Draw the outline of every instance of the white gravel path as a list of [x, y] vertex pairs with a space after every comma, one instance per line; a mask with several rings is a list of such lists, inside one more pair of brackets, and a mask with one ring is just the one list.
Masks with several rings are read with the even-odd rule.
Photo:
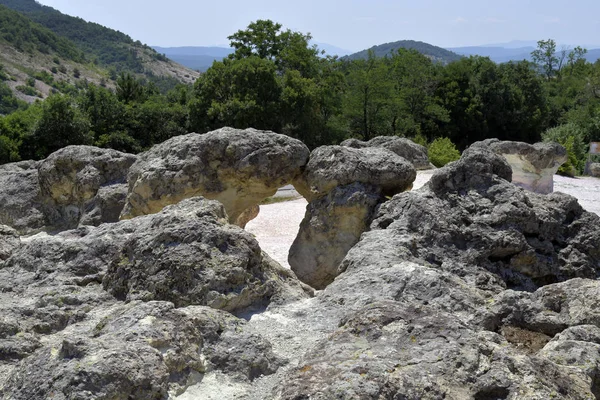
[[[289, 268], [287, 260], [288, 251], [296, 236], [305, 213], [307, 202], [302, 198], [296, 200], [260, 206], [260, 212], [257, 218], [249, 222], [246, 227], [247, 231], [255, 235], [262, 249], [283, 266]], [[600, 179], [589, 177], [570, 178], [554, 175], [554, 190], [569, 194], [577, 198], [581, 204], [586, 210], [600, 215]], [[413, 185], [413, 190], [420, 188], [430, 179], [435, 170], [427, 170], [417, 172], [417, 177]]]

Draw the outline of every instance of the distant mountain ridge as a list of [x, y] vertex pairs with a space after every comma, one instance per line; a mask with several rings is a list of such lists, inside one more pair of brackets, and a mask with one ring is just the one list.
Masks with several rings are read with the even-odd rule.
[[[192, 46], [170, 47], [152, 46], [153, 49], [159, 53], [180, 64], [192, 69], [203, 72], [210, 68], [214, 61], [219, 61], [235, 51], [231, 47], [210, 46]], [[326, 43], [316, 42], [310, 42], [329, 55], [337, 55], [341, 57], [351, 53], [352, 52]]]
[[351, 60], [368, 58], [369, 51], [372, 51], [376, 57], [385, 57], [401, 48], [408, 49], [412, 49], [417, 51], [431, 59], [435, 62], [440, 62], [446, 64], [459, 60], [461, 56], [449, 50], [420, 41], [406, 40], [402, 40], [400, 41], [392, 42], [374, 46], [368, 49], [349, 55], [343, 58]]
[[[537, 48], [532, 46], [520, 47], [481, 46], [467, 46], [465, 47], [460, 47], [450, 48], [446, 49], [463, 56], [476, 56], [489, 57], [493, 62], [502, 63], [512, 61], [518, 61], [527, 60], [531, 61], [531, 52]], [[589, 49], [585, 56], [586, 61], [593, 63], [600, 59], [600, 49]], [[561, 45], [556, 47], [560, 49]], [[519, 43], [526, 43], [524, 42], [516, 42]]]

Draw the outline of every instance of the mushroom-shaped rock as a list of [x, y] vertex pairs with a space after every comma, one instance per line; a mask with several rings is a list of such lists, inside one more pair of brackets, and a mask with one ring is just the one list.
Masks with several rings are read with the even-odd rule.
[[46, 224], [46, 219], [43, 210], [38, 179], [38, 169], [39, 162], [35, 161], [24, 161], [22, 162], [0, 165], [0, 223], [11, 227], [23, 234], [31, 233], [42, 229]]
[[416, 176], [416, 172], [412, 164], [389, 150], [378, 148], [365, 148], [359, 149], [340, 146], [324, 146], [314, 150], [303, 174], [294, 182], [294, 186], [309, 202], [306, 213], [298, 234], [290, 250], [288, 260], [292, 269], [302, 281], [318, 289], [322, 289], [334, 280], [338, 273], [338, 266], [350, 248], [357, 243], [362, 233], [368, 228], [375, 208], [389, 196], [410, 188]]
[[105, 149], [89, 146], [68, 146], [52, 154], [39, 164], [39, 179], [41, 192], [49, 224], [53, 227], [61, 230], [74, 228], [81, 224], [96, 226], [105, 222], [116, 222], [125, 203], [125, 197], [127, 188], [125, 184], [129, 168], [136, 160], [137, 156], [110, 149]]
[[336, 187], [357, 183], [374, 185], [382, 195], [389, 196], [410, 189], [416, 176], [416, 171], [412, 164], [405, 159], [388, 150], [380, 148], [365, 148], [359, 149], [341, 146], [322, 146], [313, 151], [302, 175], [297, 178], [293, 183], [297, 191], [306, 198], [309, 202], [325, 195]]
[[348, 139], [342, 142], [341, 146], [356, 148], [379, 147], [390, 150], [409, 161], [410, 161], [417, 170], [433, 169], [435, 167], [429, 162], [427, 149], [423, 146], [415, 143], [407, 138], [402, 138], [395, 136], [378, 136], [366, 142], [355, 139]]
[[172, 138], [154, 147], [139, 156], [139, 160], [130, 168], [127, 202], [121, 217], [128, 218], [157, 212], [167, 205], [176, 203], [186, 198], [201, 195], [209, 199], [217, 200], [224, 204], [231, 223], [236, 223], [245, 210], [255, 206], [263, 199], [274, 194], [278, 188], [290, 182], [301, 170], [308, 160], [309, 149], [300, 141], [280, 134], [252, 129], [241, 130], [230, 128], [224, 128], [204, 134], [193, 133]]
[[475, 144], [472, 146], [487, 146], [495, 153], [503, 156], [508, 162], [513, 170], [512, 179], [513, 183], [528, 190], [538, 193], [547, 194], [553, 192], [553, 176], [561, 165], [567, 161], [567, 154], [565, 148], [557, 143], [550, 142], [546, 143], [536, 143], [532, 145], [524, 142], [502, 141], [495, 139], [489, 139]]

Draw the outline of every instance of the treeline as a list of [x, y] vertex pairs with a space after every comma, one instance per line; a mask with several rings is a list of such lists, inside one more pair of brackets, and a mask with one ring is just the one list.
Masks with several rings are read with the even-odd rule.
[[[258, 21], [229, 37], [235, 52], [226, 60], [217, 62], [190, 87], [180, 86], [161, 96], [155, 84], [142, 82], [125, 73], [117, 81], [116, 92], [89, 84], [73, 95], [55, 95], [43, 102], [0, 118], [0, 162], [29, 158], [40, 158], [67, 144], [93, 144], [131, 152], [143, 150], [174, 135], [195, 131], [199, 133], [226, 126], [272, 130], [298, 138], [311, 147], [337, 143], [352, 136], [366, 140], [379, 135], [399, 135], [426, 145], [438, 138], [447, 138], [461, 149], [476, 141], [488, 138], [534, 142], [544, 139], [559, 141], [568, 148], [571, 158], [564, 171], [568, 173], [581, 173], [589, 141], [600, 140], [600, 63], [590, 64], [576, 54], [565, 63], [553, 63], [550, 73], [543, 59], [498, 65], [486, 58], [479, 57], [463, 58], [448, 65], [437, 64], [414, 50], [401, 50], [385, 58], [378, 58], [372, 54], [365, 60], [342, 61], [331, 57], [324, 58], [309, 44], [310, 36], [286, 30], [271, 21]], [[540, 50], [549, 41], [541, 41]]]

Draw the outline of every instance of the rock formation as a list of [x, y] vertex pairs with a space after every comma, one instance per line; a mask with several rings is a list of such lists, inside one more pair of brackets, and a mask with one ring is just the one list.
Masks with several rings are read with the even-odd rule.
[[129, 167], [136, 160], [136, 156], [109, 149], [102, 149], [90, 146], [68, 146], [52, 154], [44, 161], [25, 161], [0, 166], [0, 223], [10, 226], [22, 233], [34, 233], [41, 230], [59, 231], [74, 228], [80, 225], [98, 225], [105, 222], [116, 222], [124, 205], [127, 191], [126, 178]]
[[309, 152], [308, 148], [298, 140], [271, 132], [258, 131], [253, 129], [241, 130], [230, 128], [225, 128], [200, 135], [195, 133], [174, 137], [140, 155], [139, 159], [131, 168], [129, 174], [129, 191], [125, 208], [121, 217], [126, 218], [155, 213], [167, 205], [176, 203], [185, 198], [201, 195], [209, 199], [217, 200], [224, 204], [231, 223], [235, 223], [244, 211], [259, 204], [261, 200], [274, 194], [278, 188], [290, 182], [301, 170], [308, 160]]
[[[241, 314], [308, 297], [312, 292], [300, 283], [289, 270], [285, 270], [262, 253], [253, 237], [241, 229], [229, 224], [222, 204], [200, 198], [192, 198], [166, 208], [159, 213], [98, 227], [84, 227], [51, 236], [43, 233], [29, 238], [22, 243], [15, 243], [13, 230], [4, 227], [0, 232], [0, 395], [2, 399], [61, 398], [95, 398], [134, 399], [165, 398], [168, 391], [181, 392], [192, 378], [208, 369], [220, 369], [247, 381], [274, 372], [281, 364], [281, 360], [269, 353], [270, 345], [258, 335], [244, 335], [241, 321], [229, 313]], [[232, 345], [231, 335], [235, 336], [236, 346]]]
[[522, 142], [504, 141], [500, 141], [496, 139], [489, 139], [474, 145], [481, 146], [486, 146], [496, 153], [502, 155], [509, 163], [513, 171], [512, 181], [513, 183], [526, 189], [538, 193], [547, 194], [553, 192], [553, 176], [561, 165], [567, 161], [567, 154], [565, 149], [557, 143], [536, 143], [532, 145]]
[[338, 275], [337, 268], [349, 249], [357, 243], [361, 235], [369, 226], [375, 207], [389, 196], [410, 188], [416, 176], [415, 168], [407, 161], [388, 150], [380, 148], [366, 148], [358, 149], [340, 146], [323, 146], [313, 151], [303, 174], [294, 181], [294, 186], [309, 202], [304, 220], [301, 224], [299, 233], [290, 250], [288, 260], [292, 269], [302, 281], [318, 289], [322, 289]]
[[340, 144], [343, 146], [357, 148], [378, 147], [390, 150], [409, 161], [410, 161], [417, 170], [431, 169], [436, 168], [429, 162], [427, 149], [423, 146], [415, 143], [408, 139], [394, 136], [378, 136], [366, 142], [355, 139], [347, 139]]
[[136, 160], [137, 156], [110, 149], [102, 149], [90, 146], [68, 146], [52, 154], [46, 159], [41, 162], [38, 168], [41, 194], [45, 205], [46, 216], [49, 224], [55, 229], [61, 230], [74, 228], [80, 225], [91, 225], [96, 226], [104, 222], [116, 222], [123, 208], [127, 191], [126, 181], [129, 168]]
[[28, 233], [37, 231], [43, 228], [47, 224], [45, 215], [43, 211], [38, 175], [38, 168], [39, 162], [33, 161], [22, 161], [22, 162], [0, 165], [0, 223], [11, 227], [22, 233]]
[[[1, 167], [0, 181], [10, 183], [22, 177], [29, 187], [17, 199], [0, 192], [4, 215], [0, 225], [0, 398], [4, 400], [55, 399], [173, 400], [206, 399], [452, 399], [599, 399], [600, 393], [600, 217], [584, 211], [574, 198], [560, 193], [541, 195], [512, 185], [513, 170], [506, 160], [482, 143], [471, 146], [458, 161], [436, 171], [427, 185], [417, 191], [403, 192], [414, 179], [414, 167], [393, 153], [379, 148], [356, 149], [333, 146], [316, 149], [302, 174], [293, 181], [310, 202], [305, 223], [319, 240], [336, 244], [329, 252], [343, 258], [332, 282], [316, 294], [262, 252], [253, 236], [232, 224], [223, 204], [198, 197], [186, 199], [150, 215], [57, 233], [18, 237], [38, 223], [45, 224], [40, 190], [36, 185], [38, 163], [28, 162]], [[320, 225], [359, 241], [345, 253], [335, 237], [317, 230]], [[331, 280], [332, 276], [316, 268], [311, 276]], [[315, 245], [309, 250], [324, 256], [326, 252]], [[99, 185], [95, 196], [111, 185]], [[351, 229], [365, 226], [361, 235]]]

